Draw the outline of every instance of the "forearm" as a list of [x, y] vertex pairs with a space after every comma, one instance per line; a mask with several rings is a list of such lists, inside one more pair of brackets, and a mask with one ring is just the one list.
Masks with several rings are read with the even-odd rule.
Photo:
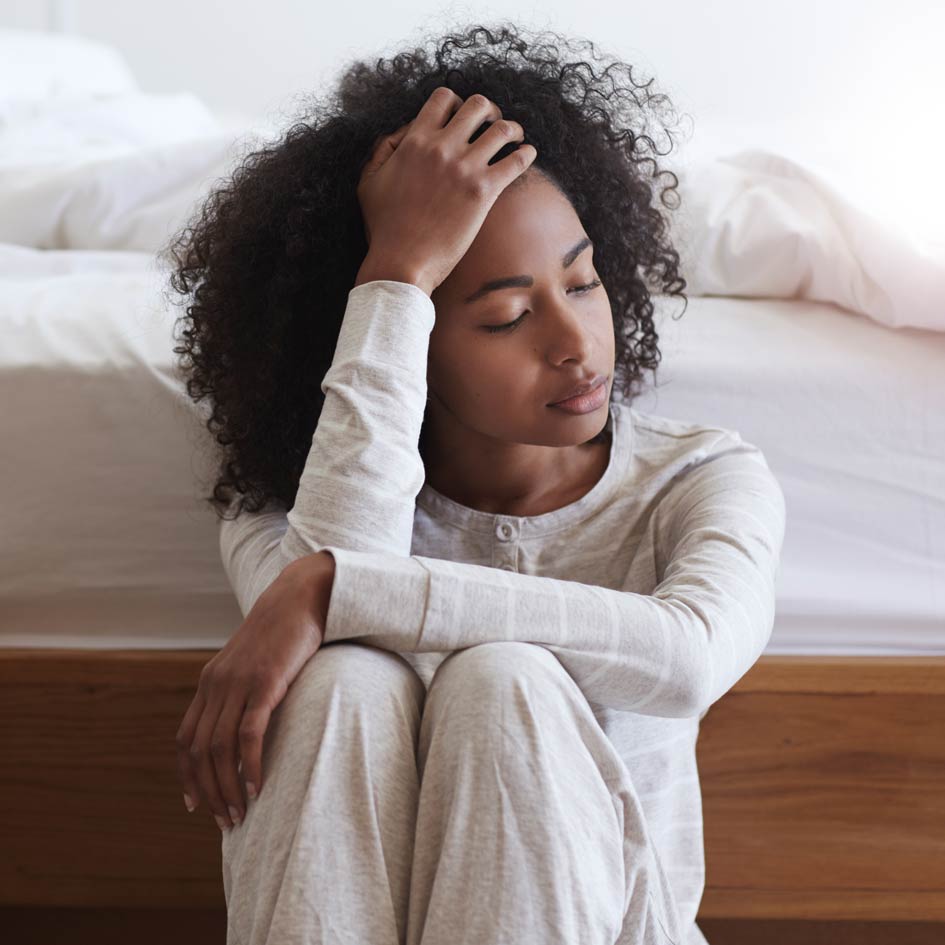
[[292, 508], [241, 513], [236, 519], [225, 519], [219, 528], [222, 563], [245, 616], [266, 587], [292, 562], [317, 553], [329, 545], [348, 549], [408, 555], [411, 548], [416, 496], [425, 481], [425, 471], [418, 447], [426, 400], [426, 365], [429, 335], [435, 321], [432, 301], [415, 283], [379, 282], [353, 288], [331, 366], [320, 385], [326, 397], [313, 436]]
[[324, 635], [329, 609], [335, 571], [335, 560], [329, 551], [321, 551], [316, 553], [303, 556], [287, 565], [285, 571], [305, 587], [309, 595], [311, 611]]
[[408, 554], [411, 546], [416, 496], [425, 481], [425, 471], [418, 447], [426, 400], [426, 366], [429, 338], [434, 321], [432, 302], [416, 285], [397, 282], [379, 282], [353, 287], [331, 366], [321, 385], [325, 398], [292, 508], [287, 513], [287, 529], [281, 544], [285, 562], [331, 545], [354, 549]]
[[486, 643], [522, 640], [550, 648], [591, 702], [614, 709], [667, 717], [700, 716], [754, 664], [769, 641], [775, 614], [775, 582], [785, 527], [785, 502], [780, 486], [758, 453], [748, 455], [739, 447], [696, 467], [663, 501], [663, 551], [668, 561], [660, 583], [648, 594], [420, 555], [402, 557], [332, 548], [327, 550], [336, 560], [325, 623], [325, 642], [348, 639], [400, 652], [446, 652]]

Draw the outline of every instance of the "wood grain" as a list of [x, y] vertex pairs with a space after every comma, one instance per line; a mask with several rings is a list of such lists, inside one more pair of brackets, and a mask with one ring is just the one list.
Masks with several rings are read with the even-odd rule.
[[[704, 804], [707, 883], [699, 920], [829, 920], [945, 922], [945, 657], [765, 657], [711, 708], [703, 722], [697, 749]], [[223, 906], [219, 831], [206, 809], [187, 814], [176, 777], [174, 736], [212, 651], [70, 650], [0, 649], [3, 769], [0, 775], [0, 906], [209, 909]]]

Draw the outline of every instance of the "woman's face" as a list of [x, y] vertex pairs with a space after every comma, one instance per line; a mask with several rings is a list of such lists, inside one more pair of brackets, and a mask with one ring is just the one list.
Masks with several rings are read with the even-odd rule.
[[[593, 265], [593, 252], [581, 222], [570, 202], [539, 172], [531, 168], [497, 198], [471, 246], [446, 280], [431, 293], [437, 315], [429, 346], [427, 419], [435, 438], [444, 425], [465, 427], [465, 432], [512, 443], [573, 446], [594, 438], [606, 425], [615, 358], [615, 338], [609, 299]], [[607, 396], [599, 408], [578, 416], [550, 406], [595, 374], [605, 376]], [[484, 282], [520, 276], [519, 285], [480, 292]]]

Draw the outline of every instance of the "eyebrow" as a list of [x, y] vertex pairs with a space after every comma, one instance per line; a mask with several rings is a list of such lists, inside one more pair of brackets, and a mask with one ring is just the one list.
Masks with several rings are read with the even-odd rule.
[[[484, 283], [480, 288], [463, 300], [465, 305], [480, 299], [489, 293], [500, 289], [514, 287], [530, 287], [533, 283], [533, 277], [526, 275], [518, 275], [491, 280]], [[593, 244], [589, 237], [584, 237], [565, 253], [562, 259], [562, 269], [567, 269], [582, 251]]]

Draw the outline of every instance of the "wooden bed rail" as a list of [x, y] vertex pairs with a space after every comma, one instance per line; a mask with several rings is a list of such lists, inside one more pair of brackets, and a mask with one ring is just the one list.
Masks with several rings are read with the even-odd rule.
[[[875, 657], [765, 656], [708, 713], [699, 732], [698, 755], [703, 792], [707, 882], [698, 920], [833, 920], [945, 922], [945, 657]], [[0, 906], [183, 909], [223, 908], [219, 831], [205, 809], [187, 814], [175, 774], [175, 733], [212, 651], [70, 650], [0, 649], [0, 697], [3, 701], [0, 790]]]

